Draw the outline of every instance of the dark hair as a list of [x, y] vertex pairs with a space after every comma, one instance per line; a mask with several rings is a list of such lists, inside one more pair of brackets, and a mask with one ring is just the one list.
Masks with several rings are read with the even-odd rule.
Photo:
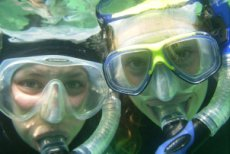
[[202, 30], [207, 32], [215, 38], [219, 44], [221, 44], [227, 40], [226, 36], [226, 26], [221, 18], [221, 17], [215, 15], [214, 12], [209, 3], [209, 1], [205, 0], [203, 2], [203, 8], [201, 14], [202, 15], [197, 18], [201, 19], [198, 21], [202, 21], [197, 25], [199, 25], [198, 27]]
[[0, 47], [0, 61], [9, 58], [24, 57], [40, 55], [63, 55], [70, 56], [83, 59], [92, 61], [101, 62], [103, 58], [102, 59], [103, 55], [107, 50], [105, 40], [102, 36], [100, 32], [99, 34], [91, 36], [91, 37], [84, 41], [77, 43], [71, 42], [73, 41], [61, 40], [43, 40], [38, 42], [18, 43], [13, 43], [9, 41], [10, 36], [4, 35], [0, 39], [2, 46], [2, 50]]

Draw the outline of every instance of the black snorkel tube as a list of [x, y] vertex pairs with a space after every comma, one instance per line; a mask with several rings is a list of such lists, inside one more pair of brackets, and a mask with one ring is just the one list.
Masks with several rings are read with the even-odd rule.
[[178, 133], [170, 138], [157, 148], [156, 154], [165, 154], [169, 153], [178, 154], [185, 154], [192, 146], [196, 147], [203, 141], [210, 136], [214, 136], [221, 126], [226, 123], [230, 116], [230, 99], [229, 95], [230, 91], [230, 1], [224, 0], [213, 0], [209, 2], [214, 11], [215, 15], [221, 17], [225, 23], [226, 27], [227, 41], [220, 46], [222, 55], [222, 65], [219, 72], [219, 80], [214, 94], [210, 102], [207, 106], [194, 116], [194, 118], [190, 121], [187, 124], [183, 129], [177, 131]]

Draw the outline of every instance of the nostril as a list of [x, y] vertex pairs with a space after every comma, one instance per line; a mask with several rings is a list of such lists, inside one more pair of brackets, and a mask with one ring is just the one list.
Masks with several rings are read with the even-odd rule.
[[55, 100], [53, 100], [43, 104], [42, 107], [42, 108], [40, 112], [42, 118], [46, 121], [50, 123], [57, 123], [61, 122], [64, 116], [65, 112], [65, 110], [64, 105], [62, 105], [58, 102]]

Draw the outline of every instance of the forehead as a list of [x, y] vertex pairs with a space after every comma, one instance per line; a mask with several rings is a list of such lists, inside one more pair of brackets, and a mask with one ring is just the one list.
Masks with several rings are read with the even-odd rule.
[[77, 66], [59, 67], [50, 66], [40, 65], [28, 65], [21, 67], [16, 73], [17, 76], [21, 75], [26, 76], [47, 76], [45, 77], [54, 76], [52, 77], [59, 76], [70, 76], [68, 77], [83, 75], [83, 74], [85, 75], [86, 74], [86, 70], [82, 67], [84, 66]]
[[129, 44], [140, 42], [147, 41], [151, 38], [151, 41], [159, 41], [174, 35], [195, 31], [197, 29], [196, 24], [198, 23], [199, 17], [198, 19], [199, 14], [197, 10], [198, 7], [197, 4], [190, 4], [192, 5], [187, 5], [183, 7], [177, 8], [171, 8], [163, 10], [152, 10], [142, 13], [138, 15], [127, 18], [117, 21], [111, 23], [110, 25], [112, 29], [114, 37], [114, 41], [115, 47], [120, 47]]

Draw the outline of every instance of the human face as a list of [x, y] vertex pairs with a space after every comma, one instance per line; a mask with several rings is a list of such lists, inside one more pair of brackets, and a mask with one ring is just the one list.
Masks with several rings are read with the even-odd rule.
[[[36, 66], [24, 68], [16, 72], [13, 78], [12, 85], [12, 94], [17, 106], [26, 111], [33, 106], [38, 106], [40, 105], [47, 109], [42, 110], [43, 108], [36, 114], [28, 120], [22, 122], [22, 121], [13, 118], [13, 123], [16, 130], [23, 140], [32, 147], [39, 150], [38, 141], [40, 138], [44, 138], [46, 136], [63, 136], [68, 144], [72, 141], [74, 137], [78, 134], [85, 122], [85, 120], [79, 120], [74, 117], [71, 113], [64, 110], [62, 105], [66, 106], [67, 100], [74, 106], [78, 106], [87, 96], [89, 87], [88, 76], [86, 71], [82, 68], [72, 69], [74, 68], [56, 68], [40, 66]], [[54, 76], [58, 77], [65, 87], [67, 94], [68, 99], [63, 99], [63, 103], [58, 96], [62, 92], [57, 85], [54, 85], [53, 90], [50, 94], [54, 93], [54, 97], [50, 99], [54, 100], [50, 100], [48, 105], [44, 102], [38, 102], [39, 98], [43, 95], [43, 89], [46, 84], [52, 80]], [[54, 119], [50, 118], [49, 115], [55, 116]], [[52, 106], [52, 108], [48, 108], [49, 104]], [[75, 74], [73, 77], [73, 71]]]
[[[90, 118], [98, 112], [101, 108], [103, 103], [107, 96], [109, 91], [102, 73], [101, 64], [94, 62], [75, 58], [66, 56], [52, 55], [45, 56], [40, 56], [26, 57], [7, 59], [0, 64], [1, 90], [0, 97], [4, 99], [0, 101], [1, 111], [12, 120], [16, 130], [23, 140], [35, 149], [40, 150], [40, 146], [48, 140], [51, 141], [64, 141], [64, 144], [69, 144], [79, 132], [85, 122], [85, 120]], [[95, 82], [95, 78], [98, 80]]]
[[[136, 96], [129, 96], [137, 108], [141, 111], [156, 124], [162, 127], [165, 123], [166, 119], [181, 118], [190, 119], [197, 112], [203, 101], [206, 94], [208, 84], [207, 80], [202, 82], [198, 84], [192, 84], [185, 81], [181, 79], [172, 72], [169, 67], [166, 66], [165, 63], [160, 62], [155, 65], [150, 81], [147, 86], [142, 93]], [[127, 46], [142, 44], [157, 43], [177, 35], [185, 34], [190, 32], [199, 31], [194, 25], [198, 21], [194, 12], [190, 12], [190, 16], [185, 16], [189, 14], [186, 9], [182, 9], [171, 15], [166, 11], [163, 14], [156, 11], [152, 13], [143, 15], [139, 17], [134, 17], [120, 21], [116, 21], [110, 24], [113, 29], [114, 38], [113, 47], [116, 49], [123, 48]], [[129, 78], [129, 82], [133, 82], [134, 86], [142, 77], [140, 75], [138, 79], [130, 75], [125, 72], [127, 77]], [[130, 25], [124, 29], [125, 26], [122, 27], [122, 25]]]

